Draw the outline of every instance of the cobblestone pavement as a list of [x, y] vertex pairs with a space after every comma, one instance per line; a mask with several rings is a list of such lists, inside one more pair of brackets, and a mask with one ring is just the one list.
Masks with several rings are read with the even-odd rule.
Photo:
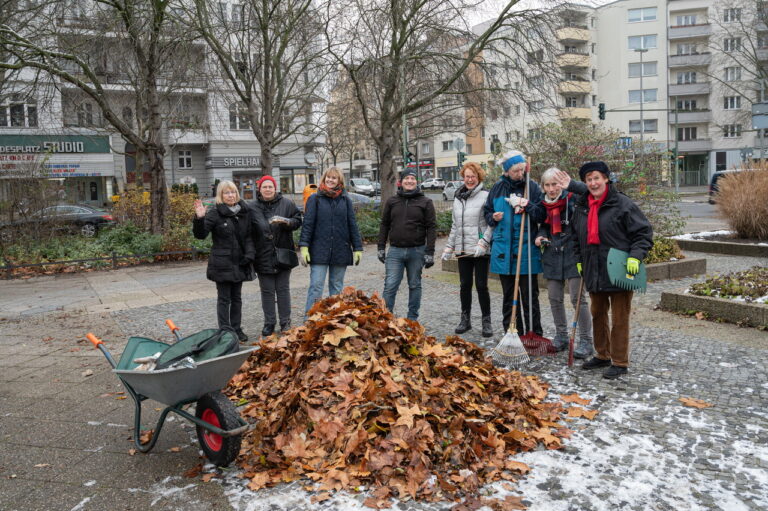
[[[601, 378], [599, 373], [566, 367], [564, 354], [535, 360], [523, 370], [539, 375], [552, 385], [551, 396], [575, 392], [593, 401], [588, 407], [600, 410], [594, 421], [573, 420], [574, 434], [563, 450], [526, 452], [518, 457], [534, 469], [513, 494], [523, 494], [531, 510], [589, 510], [768, 509], [768, 377], [768, 333], [729, 325], [710, 323], [653, 310], [663, 290], [684, 288], [701, 277], [651, 283], [648, 293], [634, 298], [632, 324], [632, 364], [629, 375], [613, 383]], [[98, 353], [73, 350], [75, 338], [91, 327], [111, 342], [112, 351], [119, 354], [127, 334], [169, 339], [163, 320], [170, 316], [188, 333], [215, 324], [215, 299], [209, 296], [97, 314], [43, 315], [0, 322], [0, 469], [0, 500], [12, 504], [3, 509], [237, 509], [242, 510], [359, 509], [364, 496], [343, 494], [321, 504], [311, 504], [301, 482], [251, 493], [233, 470], [222, 472], [210, 484], [181, 476], [198, 461], [193, 427], [169, 423], [153, 455], [128, 456], [133, 404], [114, 397], [119, 387]], [[452, 334], [458, 319], [459, 303], [457, 277], [434, 268], [425, 274], [421, 321], [438, 340]], [[350, 267], [345, 283], [370, 292], [382, 291], [383, 267], [369, 248], [360, 267]], [[254, 336], [262, 327], [257, 283], [245, 285], [245, 331]], [[500, 336], [500, 288], [491, 285], [495, 336], [489, 340], [479, 336], [479, 310], [473, 311], [475, 328], [463, 336], [489, 349]], [[768, 264], [765, 260], [688, 253], [707, 257], [710, 273]], [[295, 324], [302, 318], [308, 271], [299, 268], [291, 281]], [[395, 509], [414, 510], [448, 509], [451, 505], [395, 502]], [[554, 332], [545, 291], [540, 297], [545, 334]], [[680, 397], [699, 398], [715, 406], [700, 410], [681, 406]], [[404, 284], [398, 295], [396, 313], [405, 313], [408, 289]], [[488, 494], [503, 496], [511, 492], [498, 485], [486, 489]], [[53, 505], [40, 487], [62, 495]], [[5, 389], [19, 387], [25, 384], [22, 398]], [[56, 360], [43, 362], [55, 346]], [[17, 347], [19, 337], [30, 337]]]

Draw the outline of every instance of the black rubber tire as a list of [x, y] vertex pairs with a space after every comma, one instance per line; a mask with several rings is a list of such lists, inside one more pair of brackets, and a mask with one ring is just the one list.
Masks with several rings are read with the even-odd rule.
[[89, 222], [82, 225], [80, 229], [81, 234], [87, 237], [95, 237], [98, 231], [97, 225]]
[[[243, 424], [239, 421], [239, 415], [233, 403], [220, 392], [212, 392], [203, 396], [197, 401], [196, 412], [196, 417], [211, 423], [213, 415], [219, 423], [218, 427], [224, 430], [231, 430], [239, 427]], [[197, 424], [196, 429], [199, 443], [207, 458], [216, 466], [228, 466], [239, 454], [241, 443], [241, 435], [230, 437], [223, 437], [214, 434]]]

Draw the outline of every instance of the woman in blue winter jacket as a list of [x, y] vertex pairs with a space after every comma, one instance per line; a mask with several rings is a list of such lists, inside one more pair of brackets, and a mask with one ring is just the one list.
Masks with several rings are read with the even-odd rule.
[[299, 259], [310, 266], [310, 284], [308, 290], [305, 313], [322, 297], [326, 275], [328, 275], [329, 295], [341, 293], [346, 267], [352, 264], [358, 265], [361, 259], [363, 248], [351, 200], [345, 192], [343, 175], [338, 167], [330, 167], [321, 178], [317, 193], [310, 196], [306, 203], [303, 224], [299, 243], [301, 255]]

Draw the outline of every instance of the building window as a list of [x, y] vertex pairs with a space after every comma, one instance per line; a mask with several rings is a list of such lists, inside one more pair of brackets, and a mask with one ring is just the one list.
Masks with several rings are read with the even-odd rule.
[[542, 138], [543, 137], [543, 133], [541, 129], [529, 129], [528, 136], [529, 140], [538, 140]]
[[521, 106], [519, 105], [515, 105], [515, 114], [517, 115], [521, 114]]
[[698, 53], [697, 49], [697, 45], [692, 43], [681, 43], [677, 45], [677, 55], [685, 56], [686, 55], [697, 55]]
[[726, 67], [724, 70], [724, 81], [729, 82], [737, 81], [741, 79], [741, 67]]
[[653, 21], [657, 19], [657, 7], [650, 7], [646, 8], [628, 9], [628, 22], [632, 23], [639, 22], [649, 21]]
[[490, 112], [490, 118], [493, 122], [494, 121], [498, 119], [498, 111], [495, 109], [491, 109]]
[[[658, 119], [644, 119], [642, 123], [644, 126], [643, 133], [654, 133], [658, 131]], [[629, 133], [640, 133], [641, 121], [639, 120], [629, 120]]]
[[741, 37], [735, 37], [733, 38], [725, 38], [723, 41], [723, 47], [724, 51], [739, 51], [741, 48]]
[[228, 20], [227, 5], [227, 4], [223, 2], [219, 2], [217, 6], [219, 20], [222, 22], [226, 22]]
[[485, 129], [485, 127], [481, 127], [481, 137], [484, 138], [485, 138], [486, 134]]
[[178, 150], [178, 169], [192, 169], [192, 159], [191, 150]]
[[678, 15], [676, 18], [676, 26], [680, 27], [685, 26], [691, 26], [696, 25], [696, 15]]
[[527, 63], [530, 64], [534, 64], [543, 61], [544, 55], [543, 50], [540, 49], [532, 52], [528, 52], [527, 57]]
[[508, 106], [504, 106], [503, 108], [503, 112], [505, 117], [509, 117], [511, 114], [511, 108]]
[[768, 33], [764, 32], [758, 32], [757, 34], [756, 41], [756, 45], [758, 49], [764, 49], [768, 48]]
[[231, 20], [234, 25], [240, 25], [244, 17], [244, 4], [231, 4]]
[[729, 124], [723, 126], [723, 134], [724, 138], [736, 138], [741, 137], [742, 128], [742, 124]]
[[93, 105], [89, 102], [84, 102], [76, 106], [77, 120], [75, 126], [82, 127], [93, 127], [99, 123], [94, 121], [98, 118], [94, 114], [94, 110]]
[[723, 98], [724, 100], [724, 110], [736, 110], [741, 108], [741, 96], [728, 96]]
[[527, 108], [529, 113], [537, 112], [543, 110], [544, 106], [544, 101], [540, 100], [537, 101], [527, 102]]
[[684, 127], [682, 128], [678, 128], [677, 132], [678, 134], [678, 140], [682, 141], [686, 141], [697, 140], [697, 127]]
[[232, 103], [229, 107], [230, 130], [250, 130], [250, 123], [247, 109], [243, 103]]
[[591, 53], [594, 54], [596, 53], [596, 43], [591, 43]]
[[421, 153], [424, 154], [429, 154], [430, 152], [430, 144], [428, 143], [422, 143], [421, 149]]
[[443, 141], [442, 143], [442, 147], [443, 151], [452, 151], [453, 149], [453, 140], [448, 140], [450, 141]]
[[597, 100], [596, 95], [592, 95], [592, 106], [597, 106]]
[[677, 110], [684, 111], [693, 111], [697, 109], [697, 100], [677, 100]]
[[697, 83], [697, 79], [696, 72], [690, 71], [684, 72], [677, 72], [677, 84], [690, 84]]
[[519, 140], [520, 138], [520, 132], [519, 130], [515, 130], [514, 133], [514, 138], [515, 140]]
[[5, 104], [0, 104], [0, 127], [29, 128], [34, 128], [38, 126], [37, 111], [37, 107], [35, 103], [12, 102]]
[[506, 132], [505, 135], [505, 142], [511, 142], [512, 140], [512, 132]]
[[596, 79], [596, 69], [592, 68], [594, 69], [591, 69], [591, 78], [594, 82]]
[[468, 154], [472, 154], [472, 144], [466, 144], [466, 153]]
[[628, 36], [628, 47], [630, 50], [639, 49], [651, 49], [657, 47], [657, 35], [654, 34], [652, 35]]
[[[657, 76], [657, 62], [651, 61], [653, 62], [642, 62], [642, 76]], [[630, 63], [628, 66], [628, 72], [629, 78], [636, 78], [640, 76], [641, 72], [641, 63]]]
[[578, 101], [577, 97], [572, 96], [568, 96], [566, 97], [565, 98], [565, 106], [569, 108], [573, 108], [578, 106]]
[[740, 21], [741, 17], [741, 13], [742, 9], [740, 8], [727, 8], [723, 10], [723, 21], [726, 22]]
[[657, 89], [647, 89], [641, 90], [629, 90], [629, 103], [638, 103], [642, 102], [644, 103], [653, 102], [657, 101]]

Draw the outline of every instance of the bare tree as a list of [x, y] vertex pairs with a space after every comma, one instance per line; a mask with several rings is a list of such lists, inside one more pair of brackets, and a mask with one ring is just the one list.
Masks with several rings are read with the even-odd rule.
[[482, 72], [482, 80], [475, 79], [470, 69], [473, 65], [481, 69], [486, 67], [486, 52], [492, 51], [505, 55], [505, 61], [515, 62], [546, 44], [551, 29], [544, 11], [518, 9], [518, 0], [504, 2], [497, 17], [481, 26], [479, 33], [474, 33], [465, 14], [479, 8], [481, 2], [474, 0], [345, 0], [333, 4], [335, 22], [327, 25], [326, 36], [331, 52], [345, 73], [359, 103], [364, 124], [379, 150], [381, 162], [382, 201], [393, 193], [396, 178], [394, 157], [398, 152], [404, 116], [410, 127], [412, 120], [418, 120], [424, 128], [430, 124], [445, 131], [452, 131], [445, 123], [446, 118], [455, 117], [458, 123], [451, 120], [448, 124], [467, 126], [466, 114], [473, 111], [467, 106], [474, 101], [473, 93], [502, 89], [489, 73]]
[[167, 227], [168, 196], [163, 161], [166, 151], [164, 136], [164, 118], [169, 117], [173, 108], [184, 109], [189, 105], [179, 105], [178, 96], [202, 77], [203, 53], [199, 47], [195, 53], [193, 43], [173, 16], [169, 0], [94, 0], [90, 2], [37, 2], [37, 17], [20, 27], [11, 19], [0, 25], [0, 48], [9, 57], [0, 63], [0, 69], [15, 71], [33, 70], [45, 73], [62, 94], [64, 124], [96, 130], [109, 126], [135, 148], [141, 168], [145, 162], [150, 174], [152, 232], [161, 234]]
[[311, 0], [246, 0], [238, 4], [231, 4], [231, 12], [227, 12], [227, 5], [203, 0], [194, 0], [195, 11], [192, 17], [194, 28], [219, 62], [224, 81], [222, 92], [230, 98], [230, 116], [237, 117], [236, 121], [252, 130], [260, 145], [262, 173], [266, 175], [271, 174], [274, 151], [281, 144], [286, 142], [311, 143], [316, 134], [317, 118], [312, 106], [320, 102], [319, 94], [330, 69], [327, 51], [317, 35], [322, 33], [323, 2]]

